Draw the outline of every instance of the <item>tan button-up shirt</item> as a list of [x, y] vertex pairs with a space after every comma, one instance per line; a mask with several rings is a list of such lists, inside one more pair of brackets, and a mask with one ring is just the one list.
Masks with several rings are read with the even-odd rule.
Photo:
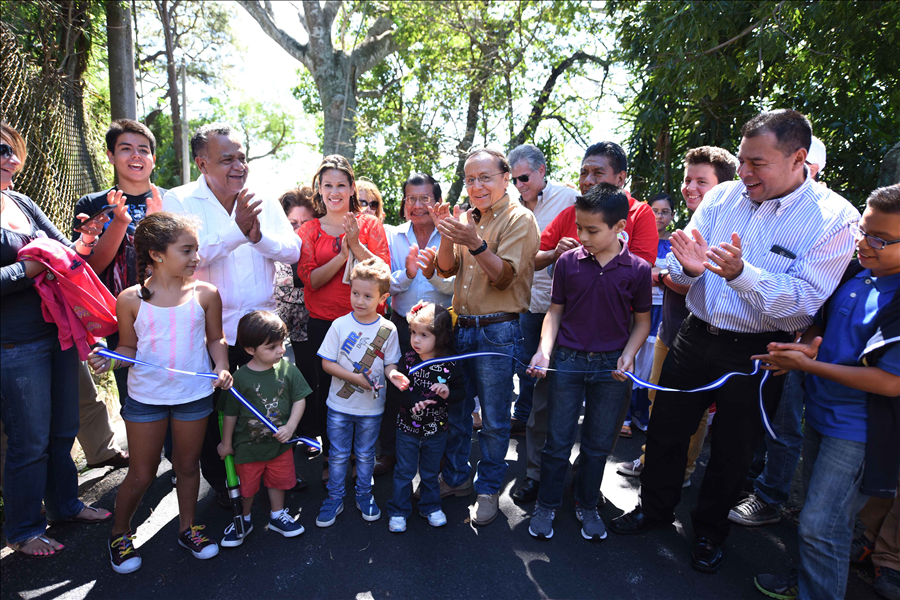
[[[454, 311], [459, 315], [483, 315], [506, 312], [511, 313], [525, 312], [529, 309], [534, 269], [534, 258], [540, 245], [540, 231], [532, 212], [517, 202], [511, 202], [509, 196], [505, 195], [482, 214], [476, 224], [479, 237], [487, 242], [488, 249], [504, 261], [500, 277], [492, 282], [465, 246], [454, 245], [454, 265], [447, 271], [442, 271], [435, 260], [437, 274], [445, 278], [456, 275], [453, 300]], [[465, 223], [469, 213], [463, 213], [459, 219]]]

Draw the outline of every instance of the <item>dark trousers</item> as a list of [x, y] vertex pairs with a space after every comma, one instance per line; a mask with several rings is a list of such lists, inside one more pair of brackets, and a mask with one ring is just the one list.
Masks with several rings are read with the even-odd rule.
[[313, 396], [307, 400], [307, 405], [299, 428], [308, 435], [322, 437], [323, 451], [326, 457], [331, 446], [327, 437], [327, 400], [332, 378], [322, 367], [322, 360], [317, 353], [333, 322], [310, 317], [307, 326], [307, 334], [308, 338], [304, 350], [304, 360], [311, 360], [315, 366], [316, 380], [308, 382], [314, 391]]
[[[207, 421], [207, 426], [201, 450], [200, 463], [202, 476], [217, 493], [223, 493], [226, 489], [226, 472], [224, 462], [219, 456], [217, 447], [221, 441], [221, 435], [218, 420], [218, 414], [214, 412]], [[242, 349], [235, 346], [228, 346], [229, 370], [233, 373], [240, 367], [248, 363], [252, 357]], [[217, 411], [223, 409], [219, 404], [222, 391], [216, 388], [213, 395], [213, 404]]]
[[[696, 393], [657, 392], [647, 434], [645, 466], [641, 475], [640, 503], [644, 513], [648, 518], [670, 522], [674, 519], [674, 509], [680, 500], [689, 444], [704, 412], [714, 401], [718, 407], [712, 433], [710, 459], [700, 488], [698, 504], [691, 514], [695, 535], [707, 537], [719, 543], [723, 542], [729, 533], [728, 513], [737, 501], [755, 449], [763, 434], [759, 403], [761, 373], [751, 377], [733, 377], [718, 389]], [[743, 334], [721, 331], [716, 335], [709, 331], [707, 324], [692, 315], [685, 320], [663, 365], [658, 385], [683, 390], [701, 387], [732, 371], [748, 373], [752, 371], [751, 355], [764, 354], [768, 342], [789, 342], [792, 336], [787, 333]], [[769, 415], [774, 414], [782, 394], [783, 378], [769, 376], [763, 389], [763, 401]]]
[[[379, 436], [380, 456], [385, 455], [396, 456], [397, 421], [399, 410], [399, 399], [402, 395], [399, 389], [390, 382], [386, 382], [385, 410], [383, 414]], [[393, 311], [390, 319], [397, 327], [399, 343], [402, 356], [411, 351], [409, 326], [405, 317]]]
[[315, 406], [318, 375], [317, 364], [321, 365], [321, 360], [317, 355], [319, 346], [308, 339], [300, 342], [292, 342], [295, 364], [301, 373], [313, 392], [306, 400], [306, 408], [297, 429], [297, 435], [312, 437], [320, 435]]

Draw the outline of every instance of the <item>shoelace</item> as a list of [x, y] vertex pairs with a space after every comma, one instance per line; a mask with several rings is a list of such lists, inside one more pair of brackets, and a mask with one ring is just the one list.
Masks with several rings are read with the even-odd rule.
[[120, 557], [124, 557], [131, 553], [135, 553], [135, 548], [132, 542], [135, 538], [135, 535], [124, 534], [118, 538], [117, 538], [112, 541], [112, 547], [117, 548], [117, 551]]
[[600, 520], [598, 512], [595, 510], [581, 509], [582, 523], [595, 522]]
[[282, 510], [276, 520], [280, 521], [286, 524], [291, 524], [295, 521], [288, 515], [286, 510]]
[[209, 541], [207, 537], [199, 532], [206, 527], [203, 525], [192, 525], [188, 537], [194, 544], [198, 546], [205, 542]]
[[761, 510], [768, 505], [760, 499], [754, 496], [752, 500], [743, 505], [742, 512], [748, 515], [755, 513]]
[[555, 510], [542, 507], [539, 506], [534, 515], [536, 517], [539, 519], [543, 518], [548, 520], [552, 520], [555, 516]]

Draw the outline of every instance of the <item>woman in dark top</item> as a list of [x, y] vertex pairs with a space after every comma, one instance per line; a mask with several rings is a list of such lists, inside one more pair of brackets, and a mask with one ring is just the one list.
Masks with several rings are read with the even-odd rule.
[[[18, 552], [34, 556], [49, 556], [63, 549], [63, 545], [44, 535], [48, 521], [98, 522], [112, 517], [108, 511], [85, 506], [78, 498], [77, 472], [70, 453], [79, 425], [78, 390], [78, 355], [75, 347], [61, 351], [56, 325], [44, 321], [40, 297], [34, 287], [34, 278], [46, 268], [36, 261], [17, 261], [17, 252], [37, 237], [49, 237], [87, 257], [96, 241], [96, 235], [85, 234], [74, 244], [60, 233], [30, 198], [11, 191], [13, 176], [22, 166], [26, 153], [24, 139], [4, 122], [0, 129], [0, 257], [0, 296], [0, 390], [2, 394], [0, 414], [8, 442], [4, 480], [5, 534], [10, 547]], [[46, 517], [42, 512], [42, 499], [46, 510]]]

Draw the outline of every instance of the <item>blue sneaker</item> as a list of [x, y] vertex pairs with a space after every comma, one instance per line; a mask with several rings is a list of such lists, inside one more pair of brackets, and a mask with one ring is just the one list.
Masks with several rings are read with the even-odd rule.
[[337, 515], [343, 511], [343, 499], [334, 499], [329, 497], [324, 502], [317, 518], [316, 523], [318, 527], [328, 527], [335, 523]]
[[447, 518], [445, 514], [440, 508], [427, 515], [420, 512], [420, 515], [428, 520], [429, 525], [433, 527], [439, 527], [443, 526], [447, 524]]
[[375, 502], [372, 493], [357, 495], [356, 500], [357, 506], [361, 512], [364, 520], [371, 522], [378, 520], [381, 515], [381, 513]]
[[234, 523], [229, 523], [224, 532], [224, 536], [220, 545], [223, 547], [237, 547], [241, 545], [248, 534], [252, 531], [253, 527], [251, 522], [244, 520], [244, 533], [243, 537], [238, 537], [238, 536]]
[[295, 521], [288, 513], [286, 509], [282, 509], [277, 517], [273, 518], [270, 515], [269, 526], [269, 530], [274, 531], [288, 538], [301, 535], [305, 530], [303, 526]]

